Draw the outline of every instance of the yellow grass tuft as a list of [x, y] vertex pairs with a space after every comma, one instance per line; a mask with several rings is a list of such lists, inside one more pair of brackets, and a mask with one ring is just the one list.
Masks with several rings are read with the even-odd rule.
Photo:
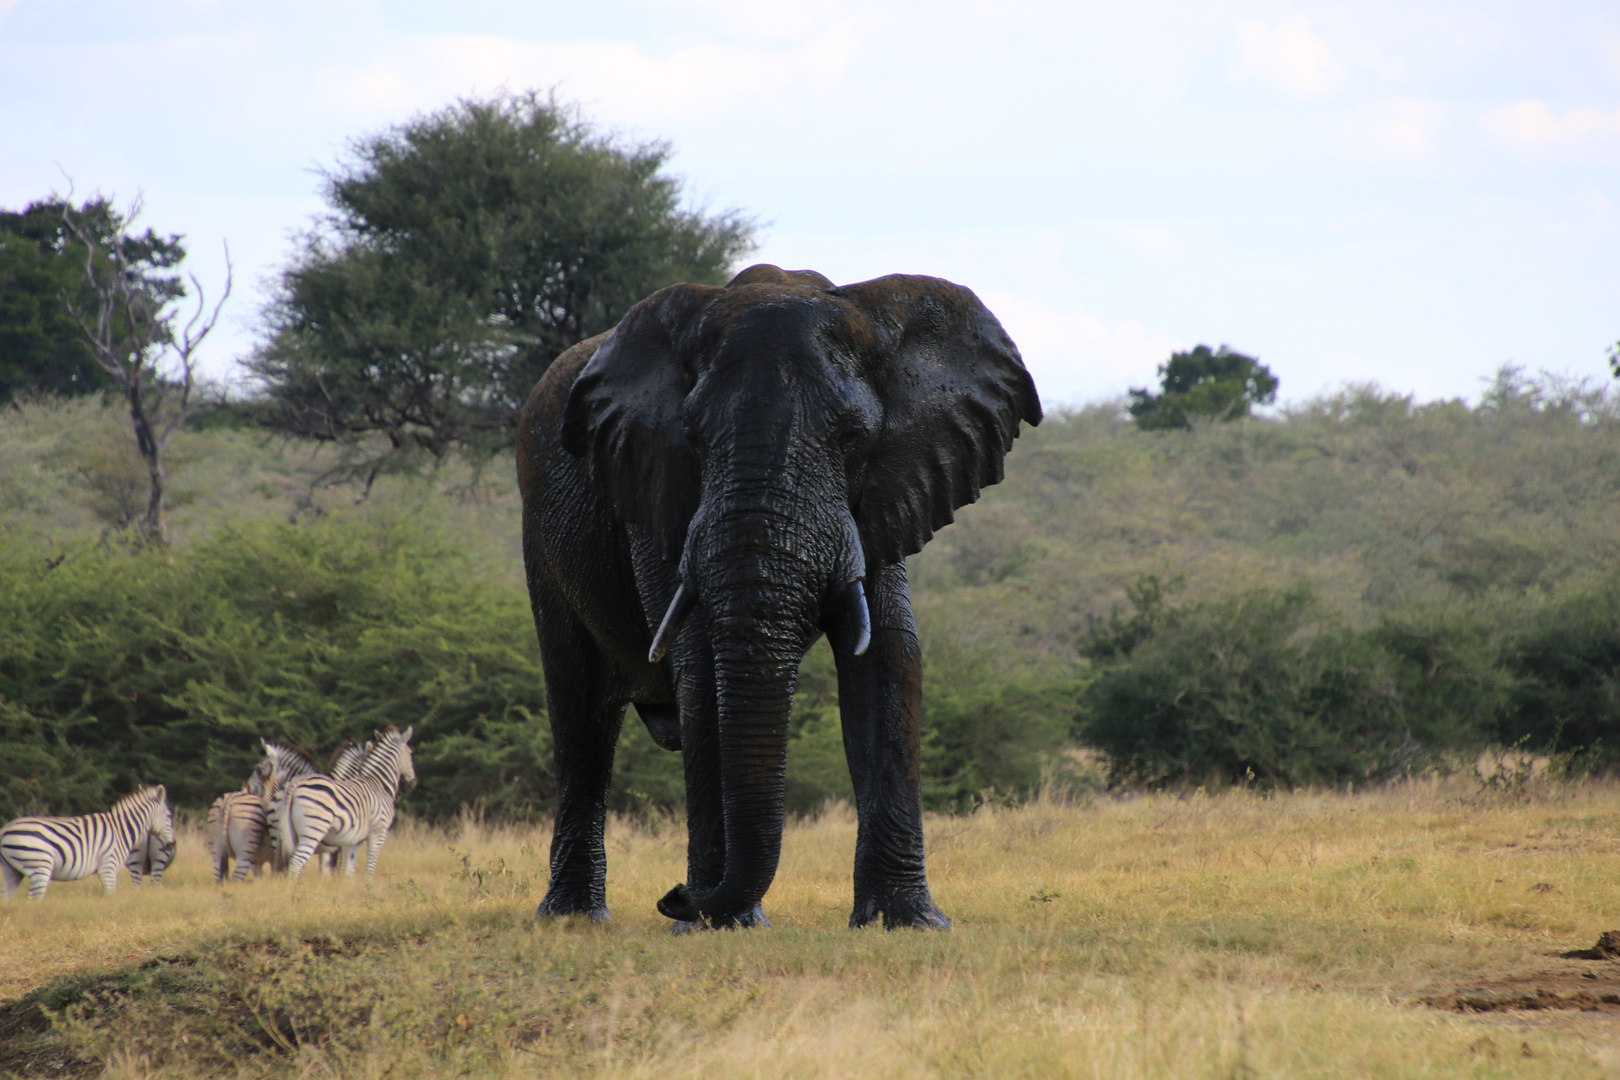
[[[846, 931], [855, 818], [843, 805], [789, 828], [780, 873], [765, 906], [776, 930], [670, 937], [652, 902], [683, 875], [685, 834], [678, 822], [614, 820], [609, 831], [611, 925], [533, 920], [544, 882], [548, 832], [464, 820], [446, 831], [404, 822], [384, 850], [376, 883], [317, 877], [213, 887], [198, 830], [182, 830], [180, 855], [161, 885], [101, 897], [96, 882], [54, 883], [44, 902], [0, 905], [0, 1065], [0, 1071], [44, 1072], [47, 1060], [111, 1075], [598, 1075], [627, 1078], [814, 1077], [1601, 1077], [1620, 1069], [1620, 962], [1562, 958], [1620, 923], [1620, 787], [1533, 781], [1501, 791], [1458, 779], [1363, 793], [1164, 795], [1069, 806], [1053, 800], [927, 821], [931, 878], [955, 929], [948, 934]], [[35, 1001], [58, 1017], [51, 1032], [16, 1026]], [[1492, 1001], [1574, 1007], [1458, 1012], [1459, 997], [1484, 1009]]]

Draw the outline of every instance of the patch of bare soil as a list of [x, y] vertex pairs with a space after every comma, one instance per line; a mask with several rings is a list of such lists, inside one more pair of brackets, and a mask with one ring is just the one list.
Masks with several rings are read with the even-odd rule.
[[1620, 1015], [1620, 931], [1607, 931], [1592, 948], [1570, 951], [1558, 955], [1559, 964], [1535, 972], [1512, 976], [1481, 985], [1423, 999], [1425, 1004], [1448, 1010], [1473, 1013], [1517, 1011], [1572, 1010]]

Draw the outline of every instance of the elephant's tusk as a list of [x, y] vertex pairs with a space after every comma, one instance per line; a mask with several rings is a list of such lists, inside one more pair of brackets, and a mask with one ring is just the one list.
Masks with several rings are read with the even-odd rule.
[[863, 655], [867, 650], [871, 637], [871, 624], [869, 611], [862, 580], [857, 578], [846, 588], [846, 602], [857, 619], [857, 630], [855, 647], [853, 653], [857, 656]]
[[649, 662], [656, 663], [662, 660], [674, 636], [697, 603], [695, 592], [687, 590], [684, 581], [679, 587], [657, 631], [648, 656]]

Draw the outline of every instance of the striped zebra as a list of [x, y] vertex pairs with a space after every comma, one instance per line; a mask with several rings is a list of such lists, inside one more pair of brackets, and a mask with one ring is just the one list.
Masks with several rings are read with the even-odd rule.
[[164, 842], [158, 835], [148, 834], [144, 843], [139, 843], [131, 850], [126, 864], [133, 884], [140, 886], [147, 877], [155, 884], [160, 883], [164, 872], [173, 860], [176, 849], [175, 841]]
[[210, 808], [207, 823], [216, 885], [223, 882], [229, 863], [234, 860], [236, 868], [231, 878], [238, 882], [245, 881], [250, 867], [256, 877], [262, 876], [264, 864], [271, 861], [273, 854], [268, 823], [269, 803], [265, 793], [270, 789], [274, 770], [274, 763], [267, 757], [258, 764], [249, 780], [242, 789], [221, 795]]
[[278, 819], [281, 851], [292, 852], [286, 872], [296, 879], [321, 845], [343, 849], [347, 873], [354, 874], [358, 847], [363, 841], [367, 845], [368, 877], [374, 875], [378, 856], [395, 817], [395, 803], [401, 778], [413, 784], [416, 780], [410, 743], [413, 727], [401, 732], [391, 725], [384, 731], [376, 733], [375, 740], [359, 766], [359, 775], [351, 780], [306, 776], [294, 781], [283, 790]]
[[291, 853], [279, 848], [280, 829], [277, 820], [281, 793], [290, 782], [302, 777], [323, 775], [312, 754], [299, 747], [261, 738], [261, 745], [270, 768], [265, 790], [265, 827], [271, 853], [272, 870], [285, 870]]
[[174, 838], [172, 820], [164, 786], [146, 786], [116, 802], [109, 811], [76, 817], [23, 817], [0, 828], [0, 875], [6, 900], [13, 897], [25, 876], [29, 879], [29, 899], [42, 898], [51, 880], [77, 880], [94, 874], [100, 877], [105, 895], [115, 892], [118, 871], [127, 864], [131, 851], [153, 835], [172, 845]]

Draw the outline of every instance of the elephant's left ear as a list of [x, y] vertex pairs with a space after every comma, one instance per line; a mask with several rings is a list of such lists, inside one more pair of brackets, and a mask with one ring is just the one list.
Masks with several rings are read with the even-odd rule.
[[1038, 425], [1043, 415], [1036, 388], [1015, 346], [996, 319], [970, 290], [934, 277], [893, 275], [835, 290], [870, 318], [882, 343], [870, 353], [873, 383], [885, 412], [879, 440], [869, 461], [855, 515], [869, 564], [889, 565], [919, 551], [936, 531], [953, 521], [955, 510], [976, 500], [982, 488], [999, 482], [1004, 476], [1003, 460], [1019, 432], [1020, 421]]
[[586, 459], [594, 485], [618, 519], [644, 527], [657, 537], [667, 557], [678, 560], [700, 493], [700, 468], [685, 431], [683, 405], [693, 380], [680, 361], [678, 340], [720, 289], [684, 284], [669, 287], [635, 304], [580, 371], [564, 407], [562, 445], [571, 453]]

